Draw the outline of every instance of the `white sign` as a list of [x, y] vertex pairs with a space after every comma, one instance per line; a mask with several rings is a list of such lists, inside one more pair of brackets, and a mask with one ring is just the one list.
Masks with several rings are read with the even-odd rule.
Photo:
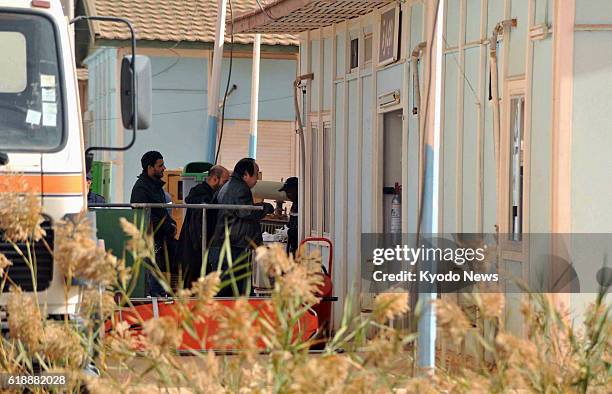
[[57, 123], [57, 105], [54, 103], [49, 103], [43, 102], [43, 126], [51, 127], [55, 127]]

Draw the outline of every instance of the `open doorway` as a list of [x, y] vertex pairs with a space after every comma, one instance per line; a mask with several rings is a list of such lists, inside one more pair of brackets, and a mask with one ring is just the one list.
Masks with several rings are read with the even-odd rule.
[[397, 110], [383, 114], [383, 134], [382, 159], [383, 170], [382, 174], [383, 184], [383, 202], [382, 206], [383, 228], [383, 233], [390, 233], [398, 227], [392, 223], [392, 203], [394, 196], [396, 183], [401, 186], [402, 180], [402, 117], [402, 110]]

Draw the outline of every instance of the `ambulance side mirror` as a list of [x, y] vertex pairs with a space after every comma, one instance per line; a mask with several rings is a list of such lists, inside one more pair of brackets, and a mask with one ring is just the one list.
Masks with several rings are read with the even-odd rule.
[[[121, 94], [121, 106], [122, 122], [125, 129], [132, 129], [134, 117], [137, 119], [137, 128], [140, 130], [147, 129], [151, 126], [152, 112], [152, 86], [151, 65], [150, 60], [147, 56], [139, 55], [135, 55], [134, 70], [132, 70], [131, 56], [126, 56], [122, 59], [120, 84]], [[136, 111], [133, 110], [133, 96], [135, 92], [137, 101], [136, 107]], [[134, 93], [133, 89], [133, 81], [136, 77], [136, 89]]]

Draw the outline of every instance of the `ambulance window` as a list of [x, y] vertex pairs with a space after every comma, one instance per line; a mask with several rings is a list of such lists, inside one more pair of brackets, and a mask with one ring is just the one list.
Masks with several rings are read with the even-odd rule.
[[59, 58], [56, 33], [51, 21], [45, 17], [40, 15], [12, 12], [0, 12], [0, 86], [0, 151], [26, 151], [43, 152], [54, 151], [61, 147], [63, 139], [63, 88], [59, 65]]
[[26, 39], [24, 35], [18, 32], [0, 31], [0, 53], [4, 55], [0, 59], [0, 70], [3, 70], [0, 74], [0, 93], [20, 93], [25, 90], [27, 82], [27, 72], [26, 63], [27, 59], [26, 52]]

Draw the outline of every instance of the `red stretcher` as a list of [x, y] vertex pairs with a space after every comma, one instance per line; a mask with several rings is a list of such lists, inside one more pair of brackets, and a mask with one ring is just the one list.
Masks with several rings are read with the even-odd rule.
[[[165, 316], [180, 320], [176, 301], [169, 298], [142, 298], [140, 299], [130, 299], [134, 307], [124, 307], [114, 313], [114, 319], [109, 319], [105, 324], [105, 331], [108, 336], [114, 329], [114, 325], [120, 322], [128, 322], [130, 332], [135, 336], [143, 336], [143, 322]], [[215, 337], [218, 332], [219, 324], [214, 318], [202, 314], [198, 317], [198, 312], [194, 312], [193, 326], [196, 337], [184, 330], [182, 342], [177, 351], [183, 352], [211, 350], [226, 351], [240, 350], [225, 341], [224, 345], [215, 342]], [[294, 331], [294, 335], [300, 336], [302, 340], [308, 340], [316, 334], [319, 327], [317, 315], [313, 310], [309, 310], [299, 321]], [[273, 320], [274, 316], [269, 299], [261, 298], [249, 298], [248, 302], [257, 310], [259, 314]], [[235, 304], [236, 298], [215, 298], [212, 302], [219, 303], [221, 308], [232, 308]], [[258, 338], [257, 345], [261, 350], [265, 350], [265, 343]], [[192, 310], [197, 300], [188, 300], [187, 304]], [[141, 348], [136, 350], [145, 350]]]
[[[329, 245], [329, 258], [327, 268], [323, 273], [324, 283], [319, 292], [321, 301], [301, 317], [293, 334], [304, 340], [308, 340], [319, 334], [323, 339], [331, 334], [331, 318], [332, 302], [337, 301], [337, 297], [333, 296], [332, 272], [333, 256], [333, 244], [328, 238], [320, 237], [313, 237], [302, 240], [300, 246], [310, 242], [323, 242]], [[114, 330], [114, 326], [120, 322], [128, 322], [130, 332], [135, 336], [143, 335], [143, 323], [149, 320], [167, 316], [177, 320], [181, 318], [178, 312], [176, 301], [170, 298], [141, 298], [137, 299], [131, 299], [132, 307], [124, 307], [116, 311], [113, 318], [105, 322], [105, 331], [108, 335]], [[199, 312], [194, 311], [193, 321], [196, 337], [185, 331], [183, 335], [182, 343], [177, 350], [183, 352], [212, 350], [223, 351], [238, 350], [232, 345], [215, 343], [215, 337], [219, 328], [218, 322], [213, 317], [202, 315], [198, 316]], [[259, 313], [273, 321], [274, 315], [269, 298], [261, 297], [252, 297], [247, 300]], [[212, 299], [223, 308], [232, 308], [235, 304], [236, 298], [219, 298]], [[259, 338], [257, 344], [261, 351], [265, 350], [265, 343]], [[192, 309], [197, 300], [193, 299], [188, 301], [188, 306]]]

